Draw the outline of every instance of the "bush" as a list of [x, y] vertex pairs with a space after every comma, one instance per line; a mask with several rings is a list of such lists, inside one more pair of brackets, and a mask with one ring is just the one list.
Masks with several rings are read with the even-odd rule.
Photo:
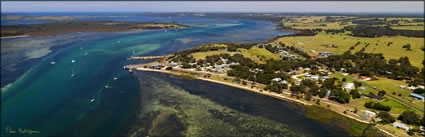
[[354, 89], [350, 91], [350, 93], [353, 99], [360, 98], [361, 96], [361, 94], [355, 89]]
[[395, 122], [395, 118], [391, 116], [388, 112], [380, 112], [378, 115], [378, 117], [382, 119], [381, 122], [382, 124], [386, 124]]
[[390, 111], [391, 109], [391, 107], [390, 106], [386, 106], [379, 103], [374, 103], [376, 102], [368, 101], [370, 102], [366, 102], [364, 106], [367, 108], [373, 109], [386, 111]]
[[386, 93], [386, 91], [382, 90], [378, 92], [378, 96], [382, 96], [381, 97], [385, 95]]

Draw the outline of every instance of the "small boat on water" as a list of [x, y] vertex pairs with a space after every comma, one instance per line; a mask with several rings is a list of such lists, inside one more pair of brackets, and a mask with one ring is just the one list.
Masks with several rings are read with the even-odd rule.
[[131, 69], [129, 69], [129, 73], [132, 73], [134, 71]]
[[105, 85], [105, 88], [109, 88], [109, 86], [107, 85]]
[[94, 98], [90, 100], [90, 102], [94, 102], [96, 100]]
[[136, 53], [134, 52], [136, 51], [132, 51], [132, 54]]
[[117, 41], [117, 43], [120, 43], [120, 41]]
[[75, 74], [72, 68], [72, 71], [71, 78], [75, 77]]
[[82, 48], [84, 47], [80, 47], [80, 50], [84, 49]]
[[115, 80], [117, 80], [117, 77], [112, 78]]
[[52, 62], [49, 63], [53, 65], [57, 62], [52, 61]]
[[75, 63], [75, 60], [70, 61], [73, 63]]

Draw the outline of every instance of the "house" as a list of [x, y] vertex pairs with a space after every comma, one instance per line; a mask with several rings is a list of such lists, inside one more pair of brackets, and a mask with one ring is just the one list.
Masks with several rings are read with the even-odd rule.
[[329, 56], [333, 54], [334, 53], [326, 52], [320, 52], [319, 55], [324, 56]]
[[284, 84], [288, 84], [288, 83], [286, 80], [282, 80], [281, 83]]
[[415, 90], [417, 88], [415, 87], [407, 87], [408, 90]]
[[319, 80], [319, 76], [314, 75], [310, 77], [313, 79], [314, 80]]
[[355, 87], [354, 83], [346, 83], [343, 87], [344, 90], [350, 90], [355, 89]]
[[403, 129], [407, 131], [410, 129], [409, 127], [402, 123], [396, 122], [394, 122], [393, 125], [393, 127], [399, 128]]
[[360, 87], [359, 90], [361, 91], [365, 91], [367, 89], [364, 87]]
[[399, 85], [399, 88], [405, 89], [407, 86], [401, 85]]
[[424, 97], [420, 95], [415, 93], [411, 93], [409, 96], [422, 100], [424, 100]]
[[364, 81], [369, 81], [371, 79], [369, 77], [365, 76], [360, 76], [360, 79]]
[[316, 59], [318, 57], [314, 56], [310, 56], [311, 58], [312, 59]]
[[171, 62], [171, 64], [170, 62], [171, 66], [177, 66], [179, 64], [175, 62]]
[[329, 79], [329, 76], [322, 76], [322, 79]]
[[366, 110], [365, 113], [365, 115], [371, 118], [374, 118], [376, 115], [376, 113], [368, 110]]
[[314, 50], [309, 50], [314, 53], [316, 51]]
[[282, 80], [281, 78], [276, 78], [272, 79], [272, 81], [278, 82]]
[[329, 91], [327, 91], [326, 96], [330, 96], [331, 92]]

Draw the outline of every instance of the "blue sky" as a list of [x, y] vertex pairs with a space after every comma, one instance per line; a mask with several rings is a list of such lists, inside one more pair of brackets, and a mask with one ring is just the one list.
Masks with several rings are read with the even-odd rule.
[[80, 1], [82, 2], [74, 1], [23, 1], [19, 2], [5, 1], [1, 1], [1, 11], [4, 12], [113, 12], [117, 11], [126, 12], [419, 12], [424, 13], [424, 1], [412, 1], [408, 2], [396, 1], [369, 2], [365, 1], [353, 1], [345, 2], [341, 1], [337, 2], [325, 1], [309, 2], [305, 1], [301, 2], [289, 1], [270, 1], [266, 2], [252, 1], [243, 2], [219, 1], [202, 1], [204, 2], [186, 1], [169, 2], [161, 1], [157, 2], [141, 1], [128, 1], [124, 2], [110, 1]]

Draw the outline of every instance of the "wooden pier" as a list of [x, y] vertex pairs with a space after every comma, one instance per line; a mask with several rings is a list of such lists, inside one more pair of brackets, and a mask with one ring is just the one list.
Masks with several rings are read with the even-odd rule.
[[169, 55], [167, 56], [152, 56], [138, 57], [130, 57], [127, 59], [132, 60], [138, 60], [153, 59], [160, 59], [169, 57]]

